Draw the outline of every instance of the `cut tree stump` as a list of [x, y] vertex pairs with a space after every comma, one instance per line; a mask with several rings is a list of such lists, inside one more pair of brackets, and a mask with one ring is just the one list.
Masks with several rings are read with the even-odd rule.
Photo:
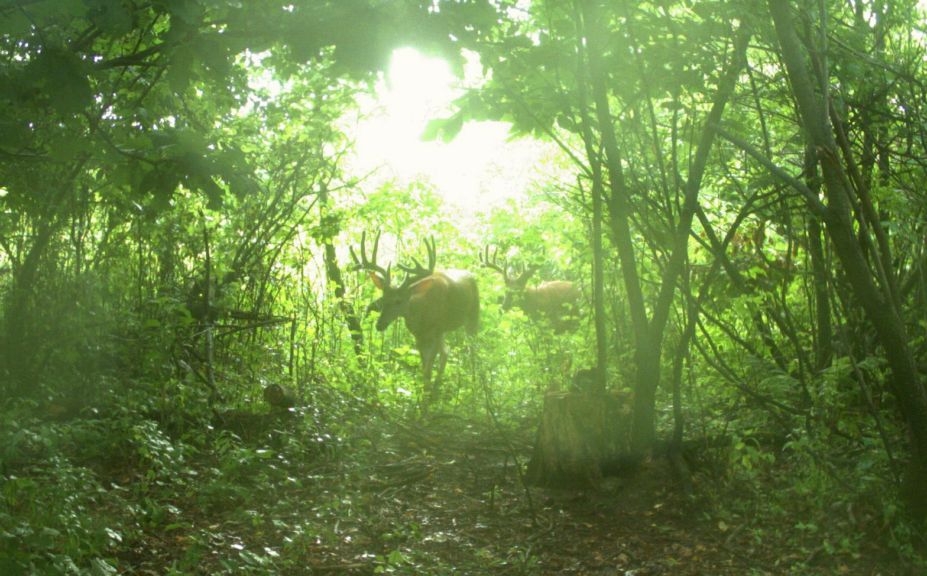
[[564, 392], [554, 391], [546, 393], [541, 420], [532, 457], [527, 467], [526, 480], [531, 484], [549, 487], [584, 487], [595, 486], [602, 477], [602, 464], [627, 452], [628, 412], [628, 403], [625, 398], [613, 393], [599, 394], [575, 391]]

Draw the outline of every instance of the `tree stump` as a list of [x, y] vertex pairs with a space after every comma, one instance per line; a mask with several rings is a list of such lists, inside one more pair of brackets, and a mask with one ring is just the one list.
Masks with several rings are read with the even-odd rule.
[[582, 487], [595, 486], [602, 477], [602, 464], [627, 450], [627, 404], [621, 396], [612, 393], [602, 394], [576, 391], [564, 392], [555, 391], [546, 393], [541, 420], [532, 457], [527, 468], [526, 479], [531, 484], [550, 487]]

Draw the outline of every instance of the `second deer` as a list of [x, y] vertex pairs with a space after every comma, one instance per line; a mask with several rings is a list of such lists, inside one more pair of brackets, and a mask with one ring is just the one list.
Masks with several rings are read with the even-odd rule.
[[515, 306], [519, 307], [533, 320], [544, 319], [550, 323], [555, 332], [559, 333], [575, 329], [578, 324], [578, 308], [582, 295], [580, 289], [571, 281], [547, 281], [533, 287], [527, 287], [528, 281], [537, 270], [531, 266], [513, 276], [505, 263], [498, 263], [498, 249], [491, 251], [488, 245], [480, 256], [480, 260], [483, 266], [494, 270], [502, 275], [506, 289], [502, 306], [503, 310], [508, 310]]

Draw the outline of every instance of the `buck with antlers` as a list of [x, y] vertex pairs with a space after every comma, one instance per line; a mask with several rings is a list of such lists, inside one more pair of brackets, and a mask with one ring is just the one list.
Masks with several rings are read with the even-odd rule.
[[527, 283], [536, 270], [533, 266], [518, 272], [514, 272], [515, 276], [510, 275], [508, 266], [498, 263], [498, 249], [491, 251], [487, 245], [480, 257], [482, 265], [501, 274], [504, 280], [506, 290], [502, 306], [503, 310], [508, 310], [515, 306], [519, 307], [533, 320], [546, 319], [557, 333], [575, 329], [578, 324], [577, 312], [582, 295], [580, 289], [571, 281], [546, 281], [534, 287], [528, 287]]
[[423, 267], [417, 259], [412, 259], [413, 266], [397, 265], [406, 274], [398, 287], [391, 284], [391, 264], [384, 268], [376, 263], [380, 233], [376, 237], [371, 254], [368, 259], [365, 243], [366, 235], [362, 233], [360, 258], [352, 247], [351, 253], [355, 269], [367, 271], [374, 284], [382, 291], [382, 296], [367, 309], [380, 311], [376, 327], [383, 332], [396, 318], [403, 317], [407, 328], [415, 336], [416, 346], [421, 356], [425, 385], [426, 404], [436, 391], [432, 389], [432, 373], [436, 356], [440, 356], [434, 387], [439, 383], [447, 360], [447, 352], [443, 335], [464, 326], [471, 335], [477, 331], [479, 316], [479, 296], [475, 278], [468, 272], [456, 270], [435, 271], [436, 251], [434, 240], [425, 241], [428, 257], [428, 265]]

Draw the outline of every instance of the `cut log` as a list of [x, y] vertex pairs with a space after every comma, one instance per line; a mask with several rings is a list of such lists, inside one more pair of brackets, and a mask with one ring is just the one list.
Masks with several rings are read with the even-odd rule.
[[602, 465], [627, 451], [627, 403], [620, 395], [571, 391], [567, 392], [556, 391], [545, 394], [544, 405], [533, 454], [527, 468], [526, 479], [531, 484], [550, 487], [584, 487], [595, 486], [602, 477]]

